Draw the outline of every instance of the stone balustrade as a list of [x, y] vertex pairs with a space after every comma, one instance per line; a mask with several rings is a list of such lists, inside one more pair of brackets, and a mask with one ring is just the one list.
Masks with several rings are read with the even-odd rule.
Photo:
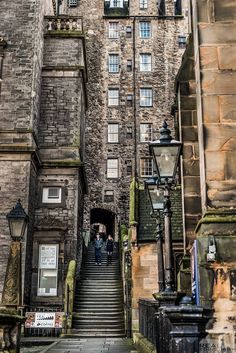
[[74, 33], [72, 32], [78, 33], [78, 32], [82, 33], [83, 31], [83, 21], [81, 17], [69, 16], [59, 15], [61, 16], [46, 16], [45, 19], [45, 29], [46, 33], [56, 33], [54, 32], [61, 33]]

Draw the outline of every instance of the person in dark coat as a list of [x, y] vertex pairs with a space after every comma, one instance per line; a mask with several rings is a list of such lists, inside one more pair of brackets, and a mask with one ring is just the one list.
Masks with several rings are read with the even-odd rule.
[[108, 238], [106, 243], [107, 259], [107, 266], [112, 263], [112, 256], [114, 248], [114, 241], [111, 235], [108, 235]]
[[96, 237], [94, 241], [95, 251], [95, 261], [97, 265], [101, 265], [101, 251], [103, 243], [102, 237], [101, 239], [99, 233], [98, 234], [97, 232]]

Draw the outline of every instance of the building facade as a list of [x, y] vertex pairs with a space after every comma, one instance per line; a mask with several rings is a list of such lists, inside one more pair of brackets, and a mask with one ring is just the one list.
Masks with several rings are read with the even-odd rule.
[[29, 310], [64, 310], [64, 281], [69, 261], [73, 259], [77, 260], [79, 265], [81, 261], [82, 231], [84, 195], [87, 189], [84, 168], [84, 145], [85, 113], [87, 104], [86, 91], [86, 71], [85, 48], [82, 19], [78, 17], [61, 17], [59, 21], [54, 15], [54, 9], [50, 1], [22, 1], [20, 7], [16, 4], [1, 3], [0, 48], [0, 126], [1, 202], [0, 211], [1, 215], [0, 230], [1, 255], [0, 260], [0, 294], [3, 288], [10, 242], [10, 238], [6, 215], [19, 198], [29, 217], [28, 229], [23, 244], [23, 305]]
[[[88, 107], [86, 131], [86, 168], [89, 190], [85, 203], [84, 224], [84, 231], [89, 233], [93, 226], [100, 223], [105, 224], [106, 234], [110, 233], [118, 239], [119, 225], [129, 226], [129, 190], [133, 177], [142, 185], [143, 180], [153, 175], [153, 167], [148, 148], [148, 141], [159, 138], [159, 129], [165, 118], [174, 131], [173, 117], [171, 115], [171, 106], [174, 102], [174, 79], [180, 64], [185, 45], [188, 28], [187, 2], [169, 0], [158, 2], [154, 0], [107, 1], [95, 0], [92, 7], [90, 1], [82, 0], [61, 3], [60, 14], [83, 15], [86, 40], [88, 71]], [[137, 235], [133, 243], [132, 258], [133, 262], [132, 271], [133, 284], [132, 289], [132, 304], [134, 321], [137, 325], [137, 301], [140, 296], [151, 297], [153, 292], [157, 290], [156, 253], [155, 234], [149, 226], [150, 220], [147, 216], [145, 221], [137, 229]]]
[[202, 349], [220, 351], [235, 352], [235, 341], [235, 207], [235, 170], [234, 166], [235, 152], [235, 65], [236, 46], [235, 35], [235, 15], [236, 7], [234, 2], [228, 1], [221, 2], [215, 1], [191, 1], [191, 19], [190, 23], [191, 33], [188, 46], [176, 81], [178, 96], [180, 129], [184, 145], [183, 160], [183, 184], [186, 244], [192, 255], [192, 275], [193, 293], [197, 304], [213, 308], [213, 320], [209, 323], [207, 340], [202, 343]]

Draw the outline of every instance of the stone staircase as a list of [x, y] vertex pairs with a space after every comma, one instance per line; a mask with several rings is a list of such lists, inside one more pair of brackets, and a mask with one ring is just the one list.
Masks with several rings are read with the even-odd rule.
[[86, 255], [86, 259], [82, 269], [81, 278], [76, 284], [76, 288], [72, 326], [72, 333], [82, 337], [121, 337], [125, 336], [122, 282], [120, 271], [120, 263], [117, 245], [113, 255], [113, 260], [111, 265], [107, 266], [106, 259], [106, 253], [104, 249], [102, 251], [102, 265], [100, 266], [95, 264], [94, 255], [94, 248], [92, 244], [90, 244]]

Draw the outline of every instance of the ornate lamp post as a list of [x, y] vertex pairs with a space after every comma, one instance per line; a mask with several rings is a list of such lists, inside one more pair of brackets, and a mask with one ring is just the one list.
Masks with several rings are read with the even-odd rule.
[[6, 217], [8, 221], [12, 243], [11, 241], [10, 252], [8, 260], [7, 268], [4, 286], [2, 299], [2, 303], [7, 306], [11, 306], [18, 307], [22, 305], [22, 291], [21, 274], [22, 270], [21, 265], [21, 242], [24, 236], [24, 235], [28, 221], [28, 216], [25, 212], [19, 199], [14, 208], [8, 213]]
[[163, 247], [163, 238], [162, 234], [160, 216], [160, 212], [163, 211], [164, 207], [163, 194], [163, 190], [157, 188], [157, 186], [158, 178], [154, 176], [154, 177], [150, 178], [145, 181], [145, 188], [148, 192], [149, 197], [152, 208], [152, 211], [151, 216], [156, 218], [156, 230], [157, 252], [157, 257], [158, 273], [158, 277], [159, 291], [164, 291], [165, 287], [164, 274], [164, 270]]
[[164, 189], [164, 208], [163, 212], [164, 216], [165, 240], [165, 292], [174, 292], [176, 288], [175, 287], [173, 257], [172, 241], [171, 218], [172, 214], [171, 207], [170, 193], [172, 185], [175, 184], [175, 178], [179, 159], [182, 148], [182, 143], [173, 139], [171, 133], [165, 120], [160, 131], [160, 139], [149, 143], [150, 152], [154, 160], [156, 166], [157, 174], [157, 186]]

